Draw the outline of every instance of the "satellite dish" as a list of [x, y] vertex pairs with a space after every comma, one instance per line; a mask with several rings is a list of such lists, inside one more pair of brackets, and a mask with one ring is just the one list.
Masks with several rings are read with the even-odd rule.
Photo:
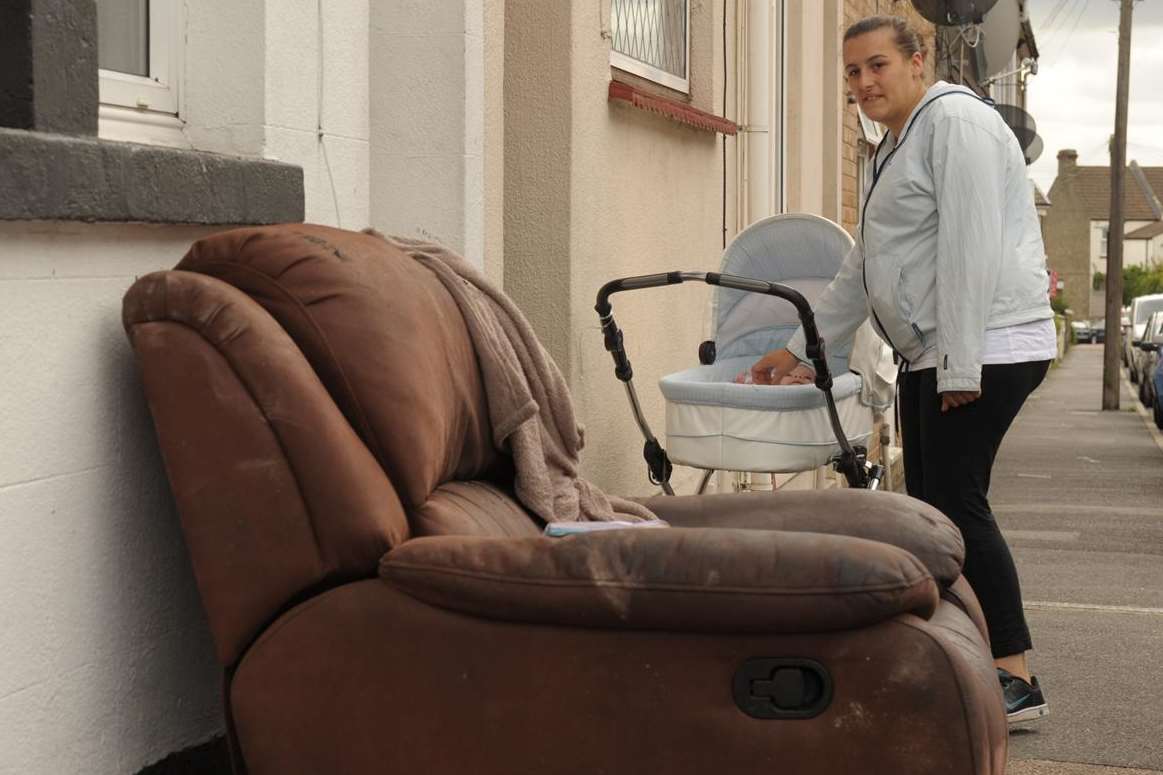
[[944, 26], [958, 26], [968, 24], [981, 23], [983, 16], [993, 7], [997, 0], [912, 0], [914, 6], [925, 19], [937, 25]]
[[1039, 158], [1043, 151], [1043, 141], [1040, 135], [1035, 135], [1034, 139], [1024, 151], [1024, 153], [1027, 165], [1033, 164]]
[[999, 104], [994, 106], [1005, 122], [1014, 133], [1024, 153], [1030, 148], [1037, 136], [1035, 123], [1033, 118], [1029, 113], [1014, 105]]
[[981, 80], [1007, 69], [1016, 51], [1021, 30], [1020, 9], [1017, 0], [998, 0], [985, 16], [980, 26], [980, 40], [978, 47], [984, 72], [978, 74]]

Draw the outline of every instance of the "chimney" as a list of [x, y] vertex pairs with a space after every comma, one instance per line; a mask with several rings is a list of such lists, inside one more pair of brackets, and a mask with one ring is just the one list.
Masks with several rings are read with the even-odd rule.
[[1078, 152], [1073, 149], [1064, 149], [1059, 151], [1057, 155], [1058, 163], [1058, 175], [1063, 176], [1074, 171], [1077, 165]]

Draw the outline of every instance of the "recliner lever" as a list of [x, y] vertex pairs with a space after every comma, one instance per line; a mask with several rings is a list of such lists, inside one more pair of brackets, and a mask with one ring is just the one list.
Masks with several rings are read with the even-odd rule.
[[830, 705], [833, 692], [832, 680], [826, 668], [814, 660], [798, 658], [752, 658], [743, 663], [735, 673], [733, 684], [733, 693], [736, 704], [746, 715], [758, 719], [807, 719], [820, 714]]

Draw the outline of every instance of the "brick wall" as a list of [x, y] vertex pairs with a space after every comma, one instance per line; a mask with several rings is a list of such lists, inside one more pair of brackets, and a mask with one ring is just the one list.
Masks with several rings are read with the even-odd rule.
[[1058, 272], [1059, 279], [1066, 285], [1063, 291], [1068, 305], [1078, 316], [1085, 317], [1090, 313], [1091, 299], [1090, 241], [1090, 221], [1084, 202], [1073, 190], [1073, 184], [1077, 155], [1074, 151], [1064, 150], [1058, 156], [1059, 170], [1048, 196], [1052, 203], [1043, 222], [1044, 243], [1049, 267]]

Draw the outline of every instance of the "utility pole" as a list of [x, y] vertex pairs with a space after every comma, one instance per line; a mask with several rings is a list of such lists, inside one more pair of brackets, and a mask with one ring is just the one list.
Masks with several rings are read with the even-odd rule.
[[1124, 225], [1123, 205], [1129, 83], [1129, 67], [1133, 0], [1120, 0], [1120, 12], [1115, 127], [1111, 148], [1111, 183], [1110, 218], [1108, 231], [1106, 305], [1102, 408], [1106, 410], [1118, 410], [1120, 402], [1120, 342], [1123, 283], [1122, 273], [1123, 259]]

